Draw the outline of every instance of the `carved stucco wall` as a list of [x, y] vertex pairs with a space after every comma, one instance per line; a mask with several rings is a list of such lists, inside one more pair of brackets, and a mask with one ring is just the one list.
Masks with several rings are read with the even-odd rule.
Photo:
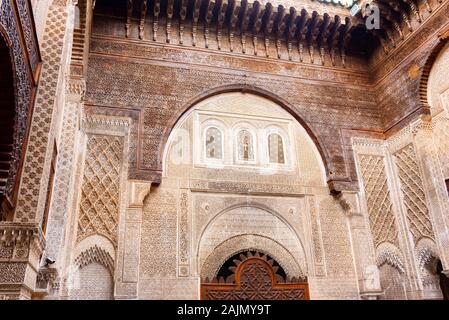
[[110, 271], [103, 265], [97, 262], [92, 262], [81, 268], [77, 276], [78, 277], [79, 287], [71, 291], [70, 298], [74, 300], [108, 300], [113, 298], [113, 280]]
[[[406, 127], [386, 140], [358, 138], [353, 139], [358, 169], [362, 178], [361, 182], [364, 201], [365, 215], [369, 218], [373, 240], [376, 247], [376, 259], [380, 270], [381, 282], [385, 291], [385, 298], [425, 298], [441, 298], [441, 292], [437, 284], [437, 277], [435, 270], [436, 260], [441, 259], [445, 263], [447, 235], [444, 209], [447, 205], [447, 198], [441, 196], [444, 191], [444, 178], [436, 172], [442, 169], [439, 163], [438, 148], [439, 135], [438, 128], [444, 120], [441, 116], [430, 122], [418, 121]], [[385, 287], [389, 282], [384, 277], [390, 277], [393, 285]], [[403, 291], [399, 287], [399, 281], [402, 281]], [[392, 270], [391, 267], [396, 268], [397, 272]]]
[[[75, 187], [74, 206], [69, 212], [69, 228], [68, 237], [65, 242], [66, 267], [63, 271], [63, 284], [60, 295], [73, 299], [84, 298], [112, 298], [116, 276], [117, 255], [120, 253], [118, 247], [125, 235], [124, 226], [128, 144], [129, 119], [125, 118], [84, 115], [80, 133], [80, 143], [78, 151], [83, 155], [79, 160], [77, 186]], [[107, 273], [102, 269], [106, 268]]]
[[[180, 298], [197, 299], [200, 279], [214, 276], [223, 262], [237, 252], [249, 249], [257, 249], [276, 258], [290, 276], [306, 275], [310, 282], [312, 298], [320, 299], [341, 298], [357, 299], [359, 295], [347, 219], [339, 202], [328, 195], [323, 165], [315, 146], [304, 130], [288, 113], [272, 102], [250, 94], [230, 93], [212, 97], [195, 106], [180, 120], [170, 136], [164, 156], [164, 176], [160, 185], [154, 186], [144, 202], [142, 228], [139, 281], [140, 298]], [[232, 142], [232, 127], [237, 122], [250, 122], [259, 136], [265, 126], [274, 125], [284, 129], [291, 141], [287, 147], [288, 157], [294, 161], [286, 170], [274, 170], [257, 164], [249, 166], [232, 163], [233, 148], [230, 144], [224, 151], [232, 162], [217, 168], [207, 163], [196, 163], [196, 154], [201, 153], [201, 142], [198, 149], [196, 130], [208, 121], [208, 116], [223, 124], [226, 139]], [[256, 146], [256, 153], [263, 149], [263, 138]]]
[[359, 288], [357, 284], [357, 275], [355, 269], [354, 256], [349, 233], [349, 225], [347, 219], [342, 210], [340, 204], [329, 196], [321, 195], [318, 203], [319, 207], [323, 246], [326, 270], [326, 276], [314, 277], [310, 279], [311, 298], [316, 299], [359, 299], [360, 295]]
[[[218, 246], [229, 239], [245, 234], [265, 237], [285, 248], [287, 252], [299, 266], [294, 270], [298, 273], [292, 275], [287, 268], [286, 273], [291, 277], [305, 276], [306, 272], [306, 260], [304, 256], [304, 251], [299, 238], [284, 221], [271, 212], [257, 207], [253, 205], [234, 208], [217, 216], [210, 222], [201, 238], [198, 255], [199, 257], [199, 269], [202, 277], [207, 276], [202, 274], [206, 258], [212, 255], [218, 260], [222, 262], [226, 261], [215, 250]], [[235, 247], [224, 253], [230, 257], [242, 243], [235, 243]], [[269, 245], [265, 250], [275, 257], [279, 255], [270, 251], [273, 245]], [[210, 278], [217, 275], [218, 269], [216, 269], [214, 274], [208, 274]], [[254, 248], [248, 247], [252, 249], [264, 249], [262, 248]], [[283, 261], [281, 256], [279, 261]], [[240, 249], [246, 249], [244, 246]]]
[[402, 250], [403, 241], [401, 241], [401, 221], [397, 214], [398, 208], [397, 200], [395, 201], [397, 195], [392, 184], [391, 172], [388, 160], [389, 155], [385, 145], [384, 141], [380, 140], [360, 138], [354, 138], [353, 142], [355, 153], [355, 158], [357, 162], [358, 173], [361, 178], [361, 193], [363, 201], [362, 211], [369, 222], [371, 236], [371, 240], [374, 244], [376, 255], [375, 257], [377, 266], [379, 269], [380, 283], [384, 292], [383, 298], [398, 299], [403, 298], [395, 286], [385, 287], [388, 282], [393, 280], [392, 276], [399, 277], [404, 271], [398, 267], [404, 265], [404, 260]]

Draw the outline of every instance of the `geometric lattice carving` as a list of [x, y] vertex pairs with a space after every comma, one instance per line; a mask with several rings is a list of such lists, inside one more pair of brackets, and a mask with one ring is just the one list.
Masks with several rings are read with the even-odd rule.
[[124, 139], [123, 137], [107, 135], [89, 135], [88, 140], [84, 172], [78, 224], [77, 243], [90, 235], [98, 234], [107, 237], [116, 247], [117, 241], [117, 226], [119, 213], [120, 181], [123, 159]]
[[[36, 217], [36, 213], [40, 213], [44, 212], [45, 200], [47, 186], [40, 185], [42, 181], [48, 181], [50, 170], [49, 160], [52, 155], [47, 146], [51, 140], [52, 131], [51, 128], [53, 113], [55, 109], [57, 90], [61, 68], [61, 58], [63, 51], [66, 28], [67, 13], [65, 6], [61, 6], [53, 2], [49, 9], [44, 30], [43, 37], [41, 44], [41, 50], [43, 63], [39, 85], [36, 95], [34, 108], [28, 140], [22, 174], [22, 179], [19, 190], [17, 202], [17, 206], [14, 219], [23, 222], [32, 222]], [[20, 84], [20, 90], [22, 90], [22, 84]]]
[[91, 247], [80, 254], [75, 260], [75, 265], [80, 269], [81, 269], [88, 265], [92, 263], [98, 263], [102, 265], [106, 268], [113, 274], [114, 267], [114, 263], [113, 259], [109, 253], [96, 245]]
[[382, 156], [368, 155], [360, 155], [360, 165], [364, 184], [367, 203], [370, 224], [374, 240], [374, 243], [376, 247], [385, 242], [396, 244], [398, 237], [394, 214], [392, 208], [392, 204], [390, 198], [390, 192], [387, 183], [387, 178], [385, 171], [384, 159]]
[[434, 235], [430, 218], [429, 211], [426, 204], [426, 199], [423, 187], [423, 182], [421, 178], [420, 171], [416, 158], [416, 156], [413, 144], [409, 144], [394, 154], [397, 166], [399, 170], [399, 176], [401, 184], [401, 189], [404, 196], [404, 203], [407, 209], [407, 217], [409, 224], [410, 230], [413, 236], [415, 243], [424, 236], [433, 239]]
[[261, 256], [257, 251], [254, 256], [250, 251], [246, 254], [240, 254], [240, 259], [234, 259], [235, 266], [228, 267], [233, 273], [226, 278], [214, 279], [209, 284], [209, 279], [206, 279], [201, 288], [201, 298], [205, 300], [305, 300], [309, 298], [308, 289], [308, 285], [305, 279], [284, 279], [284, 277], [277, 273], [279, 267], [273, 265], [274, 261], [265, 255]]

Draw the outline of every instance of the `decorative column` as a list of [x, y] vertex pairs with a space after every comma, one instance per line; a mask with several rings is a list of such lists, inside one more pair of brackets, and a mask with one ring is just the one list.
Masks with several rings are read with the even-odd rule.
[[343, 192], [337, 196], [344, 211], [347, 217], [351, 240], [352, 248], [356, 271], [358, 276], [359, 291], [361, 299], [366, 300], [377, 300], [383, 293], [381, 288], [379, 276], [379, 271], [375, 261], [375, 251], [372, 240], [370, 235], [368, 218], [363, 215], [360, 204], [360, 200], [357, 192]]
[[118, 247], [115, 292], [115, 299], [136, 299], [138, 291], [139, 268], [140, 252], [141, 230], [143, 209], [144, 199], [150, 192], [152, 181], [147, 181], [129, 180], [127, 183], [127, 203], [124, 221], [120, 224], [119, 229], [120, 238]]

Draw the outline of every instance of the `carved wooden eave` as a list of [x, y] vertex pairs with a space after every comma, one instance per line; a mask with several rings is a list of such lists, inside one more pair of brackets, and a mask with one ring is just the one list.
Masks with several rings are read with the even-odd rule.
[[[254, 55], [261, 55], [258, 40], [263, 39], [265, 43], [265, 54], [269, 57], [270, 44], [274, 42], [277, 58], [281, 58], [281, 51], [287, 48], [287, 56], [290, 61], [295, 47], [299, 50], [301, 57], [305, 43], [311, 55], [315, 49], [320, 52], [321, 60], [325, 60], [324, 56], [337, 50], [339, 43], [335, 39], [341, 38], [343, 33], [347, 32], [345, 25], [347, 21], [351, 21], [353, 26], [363, 22], [362, 17], [350, 17], [349, 10], [341, 8], [337, 11], [346, 15], [336, 15], [331, 6], [311, 1], [307, 8], [301, 7], [291, 7], [276, 3], [247, 0], [157, 0], [152, 1], [142, 0], [127, 0], [119, 7], [123, 9], [123, 26], [126, 38], [136, 37], [131, 31], [133, 22], [137, 24], [140, 40], [151, 41], [151, 39], [144, 39], [144, 27], [152, 25], [153, 41], [160, 42], [173, 43], [171, 28], [177, 28], [178, 34], [177, 40], [181, 46], [185, 43], [185, 37], [191, 37], [189, 43], [193, 46], [197, 46], [200, 32], [204, 35], [204, 47], [208, 48], [211, 40], [210, 33], [214, 32], [218, 50], [223, 50], [224, 36], [229, 37], [229, 51], [234, 52], [239, 48], [240, 52], [246, 54], [250, 52], [249, 47]], [[322, 13], [309, 8], [320, 8], [322, 12], [327, 6], [331, 13]], [[165, 30], [165, 39], [157, 39], [162, 35], [158, 31], [162, 26]], [[184, 31], [187, 27], [191, 34], [187, 35]], [[102, 2], [103, 9], [107, 6], [106, 2]], [[336, 61], [331, 56], [330, 61]], [[237, 41], [242, 42], [239, 46]]]
[[429, 18], [435, 10], [447, 1], [443, 0], [364, 0], [360, 2], [361, 11], [357, 15], [363, 19], [367, 19], [368, 14], [363, 8], [369, 4], [377, 6], [380, 10], [381, 26], [380, 30], [371, 30], [371, 32], [380, 42], [384, 52], [388, 53], [391, 49], [395, 47]]
[[[407, 38], [447, 0], [361, 0], [358, 4], [362, 9], [353, 17], [348, 8], [310, 0], [304, 1], [274, 0], [266, 1], [240, 0], [123, 0], [124, 29], [127, 37], [131, 37], [130, 30], [133, 23], [137, 22], [139, 33], [139, 39], [144, 40], [144, 31], [146, 23], [152, 27], [153, 41], [170, 43], [177, 42], [182, 45], [186, 43], [184, 29], [188, 27], [191, 39], [187, 42], [195, 47], [199, 45], [198, 36], [204, 36], [204, 42], [200, 45], [206, 48], [210, 47], [210, 34], [212, 29], [218, 50], [223, 50], [223, 40], [229, 41], [229, 51], [235, 52], [239, 46], [242, 54], [247, 54], [251, 51], [255, 55], [261, 55], [258, 41], [261, 37], [265, 43], [265, 55], [269, 58], [271, 49], [270, 44], [274, 43], [277, 57], [292, 60], [293, 49], [297, 47], [300, 62], [304, 61], [304, 45], [310, 57], [310, 62], [315, 63], [315, 52], [319, 53], [319, 63], [337, 65], [336, 52], [340, 54], [340, 65], [346, 66], [346, 57], [355, 54], [372, 55], [376, 50], [385, 55]], [[364, 8], [369, 4], [375, 5], [380, 9], [381, 28], [377, 30], [368, 30], [365, 25], [368, 15]], [[366, 52], [353, 52], [352, 42], [358, 43], [362, 38], [374, 44]], [[158, 39], [158, 30], [161, 25], [164, 20], [165, 39]], [[172, 37], [172, 28], [177, 28], [178, 35], [177, 40]], [[79, 2], [82, 9], [83, 4], [87, 0]], [[247, 50], [252, 41], [252, 50]], [[102, 6], [109, 6], [104, 0]], [[286, 48], [287, 54], [280, 54]], [[251, 37], [251, 42], [247, 41], [247, 37]], [[241, 40], [241, 47], [236, 44]]]

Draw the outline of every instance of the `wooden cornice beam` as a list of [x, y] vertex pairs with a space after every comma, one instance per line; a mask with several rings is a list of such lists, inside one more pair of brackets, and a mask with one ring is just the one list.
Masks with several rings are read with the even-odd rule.
[[338, 39], [337, 34], [338, 36], [338, 31], [341, 25], [341, 20], [340, 16], [336, 16], [335, 15], [333, 24], [330, 30], [329, 35], [327, 40], [328, 44], [328, 47], [330, 54], [332, 65], [335, 65], [335, 47], [336, 49], [338, 43]]
[[167, 15], [166, 20], [166, 42], [169, 43], [170, 43], [171, 39], [171, 26], [174, 13], [174, 0], [167, 0], [167, 4], [166, 11]]
[[229, 33], [230, 49], [231, 53], [234, 50], [233, 41], [235, 29], [237, 25], [239, 19], [239, 15], [241, 7], [241, 4], [239, 0], [235, 0], [237, 1], [233, 1], [231, 8], [230, 14], [229, 29]]
[[179, 16], [180, 14], [179, 31], [179, 43], [183, 45], [184, 25], [187, 14], [187, 12], [188, 0], [181, 0], [180, 9]]
[[125, 36], [129, 38], [131, 26], [131, 22], [133, 9], [133, 0], [127, 0], [127, 16], [125, 26]]
[[140, 12], [139, 31], [139, 37], [140, 39], [144, 39], [144, 30], [146, 17], [147, 11], [147, 4], [148, 4], [147, 0], [142, 0], [141, 5]]
[[323, 17], [323, 21], [319, 29], [319, 33], [317, 38], [317, 42], [320, 55], [321, 59], [321, 64], [324, 65], [325, 45], [327, 41], [328, 37], [330, 33], [329, 27], [330, 23], [330, 17], [326, 12]]
[[321, 23], [322, 23], [322, 18], [315, 10], [312, 15], [312, 17], [311, 21], [308, 26], [308, 31], [306, 37], [307, 44], [309, 49], [309, 54], [311, 63], [313, 64], [314, 62], [314, 44], [316, 41]]
[[[426, 7], [428, 12], [430, 13], [434, 10], [433, 9], [431, 6], [429, 1], [427, 0], [421, 0], [422, 4], [423, 2]], [[439, 2], [441, 3], [442, 1], [440, 0]]]
[[257, 34], [262, 30], [263, 22], [263, 18], [266, 12], [265, 9], [262, 4], [261, 4], [257, 1], [255, 1], [254, 6], [254, 16], [253, 33]]
[[202, 0], [192, 0], [194, 1], [192, 19], [192, 45], [196, 47], [197, 31], [198, 23], [200, 15], [200, 11], [202, 2]]
[[402, 31], [402, 30], [399, 24], [400, 20], [397, 19], [398, 15], [388, 6], [381, 2], [377, 0], [376, 3], [378, 6], [380, 10], [381, 18], [385, 19], [390, 25], [391, 26], [383, 25], [384, 30], [385, 29], [393, 29], [397, 31], [399, 35], [399, 36], [402, 40], [404, 37]]
[[292, 43], [295, 38], [296, 33], [298, 24], [301, 17], [298, 13], [294, 7], [290, 8], [290, 18], [288, 26], [287, 37], [287, 42], [288, 54], [289, 60], [292, 60], [292, 54], [291, 56], [293, 44]]
[[304, 9], [302, 9], [301, 13], [301, 17], [297, 27], [298, 50], [299, 52], [300, 60], [302, 63], [303, 59], [303, 52], [304, 44], [308, 30], [308, 24], [310, 23], [311, 19], [311, 18], [308, 12]]
[[277, 10], [269, 3], [266, 5], [267, 17], [264, 30], [264, 37], [266, 56], [269, 57], [269, 47], [270, 43], [269, 38], [272, 32], [274, 24], [274, 21], [277, 14]]
[[399, 0], [406, 4], [410, 9], [413, 14], [414, 14], [416, 18], [419, 23], [422, 23], [422, 17], [418, 7], [413, 0]]
[[282, 6], [278, 6], [278, 13], [275, 22], [275, 26], [276, 34], [275, 32], [276, 39], [276, 43], [277, 57], [280, 58], [281, 56], [281, 41], [284, 34], [289, 16], [289, 12]]
[[214, 0], [206, 0], [208, 1], [206, 10], [205, 14], [204, 31], [205, 43], [205, 47], [208, 48], [209, 47], [209, 43], [208, 41], [210, 24], [212, 20], [213, 16], [214, 9], [216, 4]]
[[156, 41], [157, 39], [158, 23], [159, 15], [161, 10], [160, 5], [160, 0], [154, 0], [153, 11], [153, 41]]
[[228, 5], [228, 0], [222, 0], [220, 5], [217, 18], [216, 33], [218, 46], [218, 50], [221, 50], [221, 38], [222, 28], [225, 20], [226, 14], [227, 9], [229, 4]]
[[253, 4], [248, 2], [246, 2], [246, 6], [241, 10], [244, 10], [243, 13], [240, 29], [241, 33], [242, 51], [244, 53], [246, 53], [246, 35], [250, 21], [253, 10]]
[[401, 5], [401, 2], [396, 0], [382, 0], [399, 15], [402, 21], [402, 22], [406, 24], [409, 31], [412, 31], [412, 28], [410, 20], [408, 14], [407, 10], [404, 9], [404, 5]]
[[299, 21], [300, 17], [298, 14], [298, 13], [295, 8], [291, 7], [290, 10], [290, 18], [288, 26], [288, 30], [287, 37], [288, 41], [294, 39], [296, 33], [298, 21]]
[[346, 48], [351, 38], [351, 32], [350, 32], [353, 27], [351, 20], [347, 16], [345, 19], [345, 24], [340, 27], [339, 33], [339, 39], [338, 46], [340, 51], [340, 55], [343, 67], [347, 66], [346, 65]]
[[265, 9], [260, 3], [256, 1], [254, 4], [254, 12], [255, 10], [254, 17], [253, 32], [253, 36], [254, 54], [258, 56], [258, 49], [257, 47], [258, 43], [258, 34], [261, 30], [263, 23], [263, 18], [265, 14]]

